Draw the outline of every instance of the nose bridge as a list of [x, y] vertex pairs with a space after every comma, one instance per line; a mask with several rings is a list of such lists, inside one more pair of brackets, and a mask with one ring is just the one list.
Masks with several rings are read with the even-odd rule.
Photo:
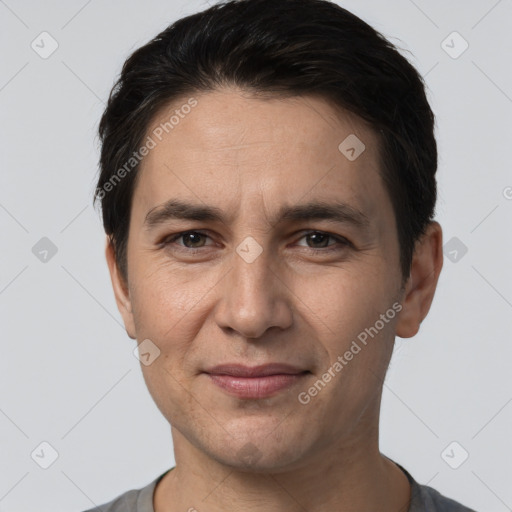
[[261, 245], [255, 238], [248, 236], [236, 247], [232, 257], [232, 267], [228, 278], [225, 282], [216, 316], [218, 325], [225, 328], [231, 328], [245, 337], [256, 338], [262, 335], [268, 328], [277, 326], [283, 328], [287, 327], [291, 321], [291, 314], [281, 287], [276, 280], [274, 273], [270, 267], [272, 257], [264, 241]]
[[270, 284], [270, 275], [274, 275], [269, 266], [272, 259], [268, 247], [264, 247], [252, 237], [246, 237], [236, 248], [235, 254], [233, 256], [233, 285], [239, 288], [239, 294], [246, 300], [253, 300], [262, 292], [267, 295], [267, 299], [271, 298], [273, 288]]

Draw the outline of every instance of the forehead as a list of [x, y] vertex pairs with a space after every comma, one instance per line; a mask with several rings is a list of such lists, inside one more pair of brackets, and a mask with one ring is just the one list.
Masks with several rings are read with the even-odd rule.
[[278, 209], [282, 202], [291, 203], [308, 198], [345, 200], [369, 214], [376, 208], [376, 201], [385, 200], [379, 169], [380, 156], [377, 136], [362, 120], [335, 107], [322, 98], [311, 96], [280, 98], [261, 98], [240, 90], [225, 89], [217, 91], [193, 95], [193, 99], [184, 97], [158, 112], [148, 128], [147, 136], [152, 138], [154, 146], [142, 161], [136, 193], [137, 201], [148, 209], [165, 202], [172, 196], [180, 196], [229, 209], [264, 201]]
[[[184, 148], [192, 157], [199, 152], [217, 153], [219, 159], [236, 158], [244, 154], [251, 155], [251, 149], [258, 151], [261, 146], [279, 146], [280, 152], [288, 156], [294, 151], [307, 150], [307, 155], [318, 161], [320, 155], [324, 156], [323, 160], [331, 162], [339, 158], [340, 135], [357, 135], [365, 144], [366, 157], [377, 151], [377, 138], [373, 132], [360, 118], [349, 112], [341, 109], [324, 99], [316, 96], [270, 97], [261, 97], [240, 89], [222, 89], [193, 96], [195, 106], [191, 108], [192, 97], [184, 97], [159, 111], [150, 124], [148, 131], [158, 145], [147, 160], [159, 156], [171, 149], [177, 152]], [[327, 146], [330, 150], [324, 153]]]

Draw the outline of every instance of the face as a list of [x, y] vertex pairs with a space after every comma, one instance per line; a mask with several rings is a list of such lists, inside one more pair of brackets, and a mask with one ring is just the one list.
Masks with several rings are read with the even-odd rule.
[[[402, 298], [398, 240], [393, 209], [380, 176], [377, 137], [361, 120], [339, 111], [320, 98], [258, 99], [242, 91], [228, 89], [193, 96], [198, 103], [158, 140], [143, 161], [133, 199], [127, 252], [129, 276], [125, 287], [110, 256], [116, 296], [129, 335], [149, 347], [151, 364], [141, 365], [148, 389], [163, 414], [186, 443], [209, 457], [231, 467], [278, 471], [300, 465], [326, 450], [365, 440], [377, 427], [381, 390], [402, 308], [398, 301]], [[184, 104], [188, 98], [157, 114], [148, 132], [149, 136]]]

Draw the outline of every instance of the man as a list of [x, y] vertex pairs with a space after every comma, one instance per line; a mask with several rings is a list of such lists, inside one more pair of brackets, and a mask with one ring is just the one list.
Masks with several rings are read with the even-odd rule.
[[433, 117], [420, 75], [387, 40], [358, 18], [333, 3], [320, 0], [243, 0], [225, 2], [175, 23], [127, 59], [101, 121], [101, 172], [95, 196], [101, 203], [107, 239], [106, 254], [116, 299], [129, 336], [138, 341], [143, 374], [151, 395], [171, 426], [176, 465], [141, 490], [132, 490], [100, 508], [106, 511], [297, 511], [377, 512], [462, 511], [471, 510], [416, 482], [405, 469], [379, 452], [379, 414], [383, 383], [396, 336], [414, 337], [431, 304], [442, 265], [442, 231], [434, 219], [437, 157]]

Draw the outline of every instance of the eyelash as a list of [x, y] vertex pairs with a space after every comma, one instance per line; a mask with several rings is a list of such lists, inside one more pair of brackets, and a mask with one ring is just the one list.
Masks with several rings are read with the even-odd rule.
[[[337, 243], [326, 247], [316, 248], [301, 246], [302, 248], [315, 253], [329, 253], [333, 251], [337, 251], [345, 247], [353, 247], [353, 244], [348, 240], [344, 238], [327, 232], [316, 230], [311, 230], [304, 233], [300, 239], [301, 239], [314, 234], [325, 236], [336, 241]], [[162, 245], [164, 246], [168, 246], [172, 244], [177, 240], [188, 234], [196, 234], [210, 238], [207, 233], [200, 231], [192, 230], [178, 233], [163, 240]], [[190, 248], [178, 245], [178, 251], [184, 251], [188, 254], [196, 254], [206, 247], [194, 248]]]

